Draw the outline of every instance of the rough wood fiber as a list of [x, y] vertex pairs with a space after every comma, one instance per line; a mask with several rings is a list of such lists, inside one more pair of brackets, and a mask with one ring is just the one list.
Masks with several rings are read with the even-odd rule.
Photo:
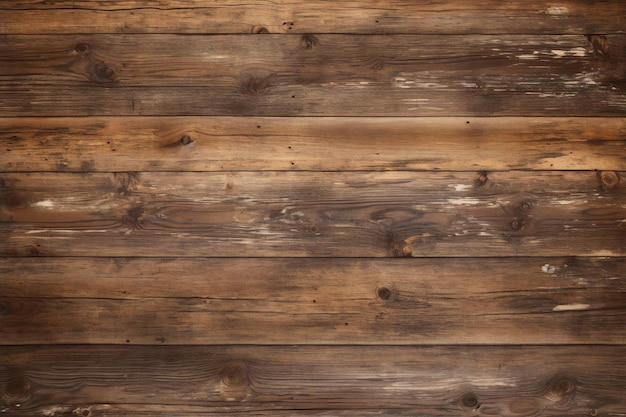
[[239, 35], [219, 36], [140, 35], [5, 36], [0, 53], [0, 111], [7, 116], [187, 115], [301, 116], [621, 116], [626, 115], [625, 68], [626, 34], [593, 39], [580, 35], [512, 36], [449, 36], [444, 43], [439, 36], [366, 36], [344, 35], [262, 36]]
[[368, 415], [441, 415], [556, 416], [577, 415], [624, 416], [623, 392], [626, 382], [623, 358], [626, 353], [624, 347], [581, 346], [527, 347], [291, 347], [230, 346], [194, 347], [89, 347], [0, 347], [0, 383], [6, 383], [3, 397], [4, 409], [12, 415], [104, 416], [145, 415], [277, 415], [351, 416]]
[[150, 1], [147, 5], [132, 0], [98, 1], [65, 0], [51, 2], [30, 0], [11, 3], [10, 7], [0, 5], [0, 29], [5, 33], [35, 34], [88, 33], [199, 33], [207, 34], [228, 33], [264, 34], [349, 33], [369, 34], [384, 33], [427, 34], [499, 34], [606, 33], [623, 32], [626, 25], [623, 5], [616, 1], [598, 1], [588, 2], [581, 0], [558, 1], [519, 0], [508, 2], [491, 0], [455, 1], [356, 0], [336, 2], [329, 6], [328, 1], [314, 0], [303, 3], [299, 1], [249, 1], [243, 7], [241, 2], [234, 0], [222, 0], [218, 2], [207, 0]]
[[91, 174], [50, 173], [6, 174], [1, 176], [0, 213], [0, 253], [4, 256], [254, 256], [395, 257], [410, 256], [621, 256], [625, 254], [626, 183], [623, 172], [543, 172], [445, 173], [392, 171], [388, 172], [337, 172], [141, 173]]
[[487, 171], [517, 169], [530, 170], [626, 170], [626, 159], [622, 153], [626, 143], [626, 118], [392, 118], [341, 118], [177, 117], [171, 118], [143, 117], [109, 117], [73, 118], [0, 118], [0, 141], [4, 146], [0, 151], [5, 157], [0, 160], [0, 170], [7, 172], [34, 171], [66, 171], [70, 172], [111, 171], [257, 171], [313, 170], [317, 171], [384, 170], [437, 170], [460, 171], [483, 170]]
[[[147, 344], [447, 344], [587, 344], [622, 344], [626, 333], [626, 293], [624, 259], [580, 259], [524, 258], [520, 259], [412, 260], [399, 264], [391, 260], [211, 259], [23, 259], [14, 264], [15, 272], [0, 282], [6, 290], [0, 300], [0, 344], [74, 343]], [[10, 271], [13, 260], [5, 259], [0, 264], [0, 271]], [[71, 271], [83, 271], [69, 279], [63, 279]]]

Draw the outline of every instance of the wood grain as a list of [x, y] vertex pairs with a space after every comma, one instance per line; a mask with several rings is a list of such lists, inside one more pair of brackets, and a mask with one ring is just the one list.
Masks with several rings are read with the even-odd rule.
[[415, 259], [411, 260], [335, 259], [129, 259], [25, 258], [17, 259], [0, 258], [0, 282], [4, 290], [0, 302], [0, 344], [264, 344], [560, 344], [623, 344], [626, 332], [626, 266], [624, 258]]
[[311, 415], [315, 416], [400, 415], [460, 415], [553, 416], [576, 415], [623, 416], [626, 404], [623, 394], [626, 383], [623, 358], [626, 353], [624, 346], [484, 347], [384, 347], [257, 346], [113, 347], [62, 346], [56, 347], [0, 347], [0, 386], [6, 386], [1, 400], [8, 415], [103, 416], [150, 415]]
[[626, 112], [626, 97], [624, 93], [626, 36], [590, 38], [581, 35], [509, 36], [404, 36], [304, 35], [295, 37], [234, 35], [222, 36], [138, 35], [16, 36], [5, 36], [0, 53], [0, 110], [7, 116], [185, 115], [304, 116], [623, 116]]
[[246, 2], [245, 6], [234, 0], [222, 0], [218, 3], [207, 0], [152, 1], [144, 5], [132, 0], [120, 0], [103, 2], [68, 0], [46, 2], [30, 1], [9, 2], [0, 7], [0, 30], [4, 33], [38, 34], [81, 33], [286, 33], [347, 33], [462, 34], [485, 33], [489, 34], [512, 33], [533, 34], [548, 33], [602, 33], [623, 32], [626, 25], [624, 5], [620, 2], [610, 1], [587, 2], [580, 0], [554, 2], [533, 0], [520, 0], [506, 3], [492, 0], [415, 2], [400, 0], [360, 0], [342, 1], [329, 8], [327, 2], [317, 0], [305, 2], [283, 0], [278, 2], [256, 1]]
[[120, 173], [116, 174], [29, 173], [1, 175], [0, 226], [5, 239], [0, 240], [0, 253], [4, 256], [226, 256], [230, 257], [301, 256], [343, 257], [426, 256], [624, 256], [626, 205], [624, 173], [610, 171], [596, 172], [395, 172], [351, 172]]
[[0, 159], [0, 172], [46, 171], [90, 172], [97, 171], [171, 171], [312, 170], [317, 171], [384, 170], [446, 170], [453, 171], [522, 169], [527, 170], [626, 170], [626, 159], [623, 154], [626, 143], [626, 118], [451, 118], [445, 117], [427, 118], [347, 118], [169, 117], [22, 118], [0, 118], [0, 153], [7, 157]]

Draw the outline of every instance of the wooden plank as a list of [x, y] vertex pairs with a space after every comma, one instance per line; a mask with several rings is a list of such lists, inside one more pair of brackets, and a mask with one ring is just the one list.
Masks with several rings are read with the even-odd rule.
[[375, 302], [379, 292], [392, 300], [419, 298], [422, 291], [432, 291], [438, 295], [461, 297], [492, 293], [518, 295], [529, 292], [546, 293], [572, 293], [596, 290], [619, 292], [626, 290], [626, 258], [574, 258], [418, 258], [398, 260], [393, 259], [257, 258], [67, 258], [26, 257], [22, 258], [0, 258], [0, 286], [4, 297], [137, 299], [146, 298], [209, 298], [237, 301], [257, 301], [270, 300], [320, 304], [335, 303], [350, 299]]
[[5, 116], [180, 115], [339, 116], [622, 116], [626, 113], [624, 56], [626, 36], [596, 37], [591, 42], [584, 36], [398, 36], [311, 35], [254, 37], [243, 35], [212, 36], [149, 35], [66, 35], [62, 36], [6, 36], [0, 50], [0, 109]]
[[72, 258], [50, 259], [0, 259], [0, 281], [3, 291], [0, 303], [0, 344], [302, 344], [587, 344], [624, 344], [626, 337], [626, 258], [416, 259], [412, 260], [282, 259], [86, 259]]
[[591, 3], [580, 0], [554, 2], [534, 0], [519, 0], [507, 3], [491, 0], [466, 2], [452, 1], [409, 2], [402, 0], [361, 0], [343, 1], [330, 7], [323, 1], [252, 1], [245, 4], [232, 0], [211, 1], [203, 0], [152, 1], [144, 6], [130, 0], [100, 2], [63, 0], [51, 2], [31, 1], [11, 2], [0, 7], [0, 29], [2, 33], [49, 34], [72, 33], [318, 33], [402, 33], [407, 34], [536, 33], [600, 33], [623, 32], [626, 25], [626, 9], [620, 1], [595, 1]]
[[577, 415], [624, 416], [626, 375], [623, 358], [626, 354], [625, 346], [483, 347], [343, 347], [298, 346], [264, 347], [260, 346], [164, 347], [48, 346], [44, 347], [5, 347], [0, 349], [0, 383], [5, 386], [2, 400], [4, 409], [10, 416], [33, 415], [67, 416], [188, 415], [320, 416], [401, 415], [453, 415], [552, 416]]
[[0, 118], [0, 152], [7, 156], [0, 160], [0, 172], [41, 171], [91, 172], [96, 171], [179, 171], [304, 170], [327, 171], [352, 170], [448, 170], [452, 171], [525, 169], [530, 170], [626, 170], [626, 118], [381, 118], [297, 118], [181, 117], [167, 118], [145, 117], [98, 117], [94, 118]]
[[395, 172], [345, 172], [121, 173], [115, 174], [29, 173], [1, 175], [0, 211], [0, 253], [4, 256], [195, 256], [230, 257], [317, 256], [321, 257], [450, 256], [470, 257], [511, 256], [625, 256], [626, 181], [624, 172], [594, 172]]

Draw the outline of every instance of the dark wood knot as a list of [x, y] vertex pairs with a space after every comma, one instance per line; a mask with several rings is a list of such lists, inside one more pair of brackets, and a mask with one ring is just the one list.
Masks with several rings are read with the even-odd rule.
[[510, 228], [515, 231], [518, 231], [522, 229], [524, 225], [524, 220], [522, 219], [513, 219], [510, 224]]
[[75, 47], [75, 51], [80, 55], [84, 56], [88, 55], [89, 51], [89, 47], [88, 44], [84, 43], [78, 43]]
[[377, 290], [377, 296], [382, 300], [386, 301], [392, 298], [392, 290], [387, 287], [379, 287]]
[[606, 190], [616, 187], [620, 184], [620, 177], [616, 172], [612, 171], [602, 171], [599, 175], [602, 188]]
[[20, 372], [10, 378], [6, 384], [2, 397], [3, 402], [9, 405], [12, 405], [26, 401], [29, 397], [31, 393], [31, 382], [24, 374]]
[[247, 370], [245, 366], [240, 364], [226, 366], [220, 373], [220, 379], [222, 383], [225, 387], [235, 388], [239, 388], [247, 386], [249, 381], [248, 376]]
[[460, 404], [462, 408], [469, 410], [475, 410], [479, 408], [480, 407], [480, 403], [478, 398], [475, 394], [470, 392], [462, 396], [460, 400]]
[[609, 41], [605, 35], [590, 34], [585, 36], [593, 48], [594, 53], [606, 59], [610, 59], [609, 50]]
[[315, 36], [311, 34], [306, 34], [301, 37], [301, 41], [302, 49], [309, 50], [313, 49], [313, 47], [319, 45], [319, 39]]
[[522, 214], [526, 214], [530, 212], [534, 207], [535, 203], [531, 200], [522, 200], [515, 207], [516, 211]]
[[116, 81], [118, 79], [119, 71], [117, 67], [111, 64], [103, 62], [99, 62], [94, 66], [93, 73], [93, 77], [94, 81], [101, 83], [107, 83]]
[[477, 187], [481, 187], [486, 185], [489, 180], [487, 172], [480, 172], [475, 182]]
[[271, 85], [269, 80], [265, 78], [252, 77], [247, 80], [241, 85], [241, 92], [246, 95], [254, 95], [261, 94], [268, 90]]
[[571, 395], [575, 391], [576, 387], [575, 381], [568, 377], [562, 377], [557, 377], [550, 381], [549, 386], [549, 393], [555, 396], [562, 397]]

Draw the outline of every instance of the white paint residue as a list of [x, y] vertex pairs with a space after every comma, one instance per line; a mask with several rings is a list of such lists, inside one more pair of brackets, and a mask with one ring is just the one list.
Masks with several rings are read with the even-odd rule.
[[538, 56], [533, 54], [524, 54], [522, 55], [518, 55], [517, 57], [518, 59], [527, 60], [537, 60], [538, 58]]
[[541, 268], [542, 272], [546, 273], [551, 274], [555, 273], [558, 268], [555, 266], [548, 264], [544, 264]]
[[32, 206], [35, 207], [47, 208], [48, 209], [54, 208], [55, 204], [54, 201], [50, 200], [44, 200], [33, 204]]
[[556, 54], [555, 58], [561, 58], [569, 56], [576, 57], [584, 57], [587, 55], [587, 51], [585, 48], [581, 47], [576, 47], [578, 48], [572, 48], [568, 51], [564, 50], [551, 50], [551, 51], [555, 56]]
[[453, 205], [476, 205], [481, 203], [481, 200], [480, 200], [476, 198], [472, 198], [468, 197], [469, 198], [448, 199], [447, 198], [447, 202]]
[[574, 304], [558, 305], [554, 307], [552, 311], [575, 311], [586, 310], [592, 307], [588, 304], [577, 303], [579, 304]]
[[466, 191], [472, 188], [472, 186], [471, 185], [463, 184], [451, 184], [447, 186], [450, 188], [454, 188], [456, 192], [461, 192]]
[[546, 13], [550, 15], [560, 15], [568, 13], [568, 7], [551, 6], [546, 9]]

